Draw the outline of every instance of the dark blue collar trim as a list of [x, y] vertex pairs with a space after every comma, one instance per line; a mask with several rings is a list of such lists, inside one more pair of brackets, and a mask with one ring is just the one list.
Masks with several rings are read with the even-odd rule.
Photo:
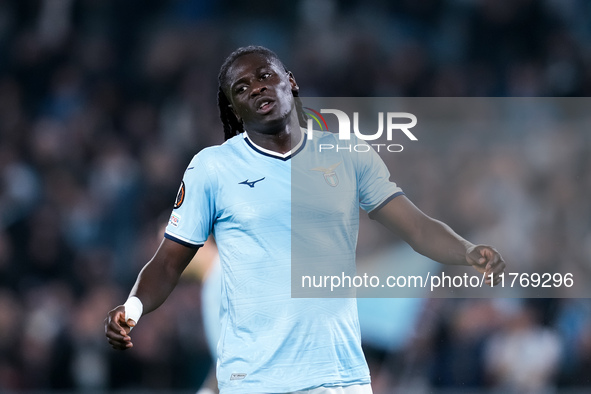
[[247, 134], [245, 132], [244, 138], [245, 142], [254, 150], [262, 155], [281, 160], [286, 161], [290, 159], [301, 151], [302, 151], [305, 146], [307, 140], [307, 136], [305, 132], [302, 132], [302, 136], [303, 140], [299, 147], [298, 147], [296, 151], [286, 156], [282, 156], [281, 154], [273, 152], [269, 150], [264, 150], [256, 145], [249, 139]]

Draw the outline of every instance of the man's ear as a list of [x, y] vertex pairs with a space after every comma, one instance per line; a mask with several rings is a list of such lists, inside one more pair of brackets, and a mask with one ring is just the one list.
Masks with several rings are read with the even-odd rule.
[[292, 91], [299, 92], [299, 87], [292, 73], [293, 72], [288, 71], [288, 77], [291, 85]]

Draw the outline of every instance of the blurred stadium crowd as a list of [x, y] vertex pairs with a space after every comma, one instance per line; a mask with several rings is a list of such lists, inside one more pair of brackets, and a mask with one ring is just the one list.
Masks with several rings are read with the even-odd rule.
[[[138, 272], [158, 247], [183, 171], [191, 156], [204, 147], [224, 141], [216, 105], [217, 71], [226, 55], [239, 45], [262, 44], [276, 51], [295, 75], [304, 96], [589, 96], [591, 87], [591, 3], [584, 0], [418, 0], [384, 1], [337, 0], [266, 2], [163, 0], [4, 0], [0, 2], [0, 393], [33, 390], [196, 390], [212, 366], [201, 323], [199, 274], [187, 276], [161, 310], [145, 317], [134, 333], [135, 350], [122, 353], [112, 351], [104, 338], [103, 320], [108, 310], [124, 301]], [[503, 252], [507, 261], [522, 270], [564, 264], [591, 270], [591, 146], [588, 134], [566, 132], [559, 142], [551, 135], [525, 153], [512, 149], [511, 136], [498, 142], [486, 162], [478, 164], [478, 144], [429, 150], [404, 162], [404, 170], [393, 176], [424, 211], [449, 223], [458, 232], [510, 246]], [[425, 301], [416, 331], [400, 349], [367, 346], [377, 394], [405, 386], [426, 390], [491, 389], [543, 392], [591, 385], [591, 304], [588, 299], [544, 299], [516, 301], [450, 299]], [[376, 225], [361, 224], [371, 242], [361, 239], [360, 254], [391, 241]], [[488, 169], [497, 178], [475, 185], [479, 169]], [[526, 222], [514, 219], [528, 213]]]

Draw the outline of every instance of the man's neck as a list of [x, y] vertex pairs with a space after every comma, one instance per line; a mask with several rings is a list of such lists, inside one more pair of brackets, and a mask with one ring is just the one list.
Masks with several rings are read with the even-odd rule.
[[258, 132], [255, 130], [247, 129], [248, 136], [251, 141], [262, 148], [282, 154], [288, 152], [299, 143], [302, 137], [302, 132], [297, 122], [290, 122], [287, 126], [280, 131], [273, 133], [266, 133]]

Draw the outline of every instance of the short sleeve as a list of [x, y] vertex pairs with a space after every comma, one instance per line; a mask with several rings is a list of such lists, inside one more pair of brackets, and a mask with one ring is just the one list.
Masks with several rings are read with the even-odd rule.
[[189, 247], [198, 247], [203, 245], [211, 232], [215, 215], [214, 184], [206, 166], [200, 156], [196, 155], [187, 168], [185, 172], [175, 200], [174, 207], [168, 222], [165, 232], [165, 237], [172, 240]]
[[396, 197], [403, 194], [401, 188], [397, 186], [395, 182], [390, 181], [390, 174], [384, 162], [371, 146], [364, 141], [358, 139], [357, 143], [367, 145], [368, 149], [361, 149], [357, 155], [359, 199], [361, 208], [370, 213], [377, 210], [385, 205], [391, 200]]

